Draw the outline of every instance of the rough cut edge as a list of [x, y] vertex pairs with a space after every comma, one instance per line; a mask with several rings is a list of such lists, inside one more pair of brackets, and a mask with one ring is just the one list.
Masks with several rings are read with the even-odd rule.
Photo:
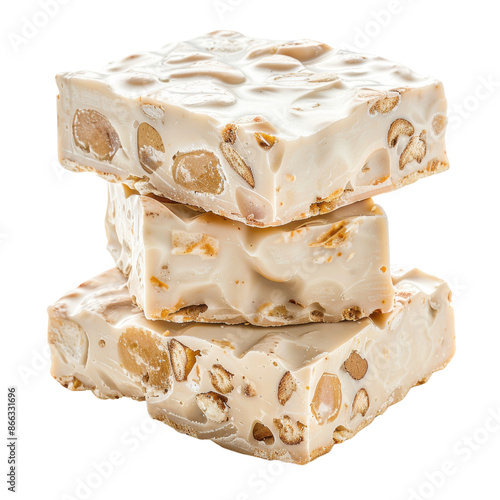
[[[329, 213], [339, 208], [370, 198], [379, 194], [393, 191], [402, 187], [413, 183], [420, 179], [439, 173], [443, 172], [449, 169], [449, 164], [435, 159], [428, 162], [425, 168], [414, 172], [408, 175], [395, 184], [390, 182], [393, 178], [389, 177], [387, 185], [381, 187], [370, 192], [366, 192], [357, 196], [349, 197], [346, 191], [338, 197], [338, 201], [329, 202], [333, 205], [323, 213], [316, 210], [309, 210], [309, 212], [301, 214], [287, 222], [277, 221], [273, 224], [265, 225], [250, 218], [244, 218], [241, 214], [229, 213], [223, 210], [213, 210], [213, 213], [230, 219], [242, 222], [249, 226], [256, 227], [278, 227], [296, 221], [305, 220], [316, 215]], [[127, 184], [131, 183], [135, 189], [143, 195], [152, 194], [161, 198], [167, 202], [173, 201], [166, 197], [150, 184], [148, 176], [140, 177], [130, 175], [126, 178], [124, 178], [112, 173], [102, 171], [90, 166], [85, 166], [63, 157], [60, 161], [61, 165], [68, 170], [75, 172], [93, 172], [107, 181], [117, 183], [119, 182]], [[205, 210], [198, 206], [185, 204], [196, 210]], [[311, 202], [311, 206], [318, 204], [318, 199]]]
[[[352, 430], [347, 438], [339, 442], [332, 441], [331, 444], [317, 448], [310, 452], [308, 457], [301, 461], [295, 461], [286, 450], [278, 450], [258, 448], [248, 443], [250, 449], [239, 449], [226, 445], [223, 441], [223, 437], [219, 438], [211, 439], [215, 443], [225, 448], [241, 453], [268, 460], [278, 460], [291, 463], [298, 465], [304, 465], [330, 452], [334, 445], [342, 443], [352, 438], [360, 431], [370, 424], [377, 417], [383, 414], [390, 406], [401, 401], [405, 398], [412, 388], [422, 385], [428, 381], [433, 374], [445, 368], [452, 359], [455, 353], [455, 346], [450, 356], [442, 365], [435, 369], [429, 374], [425, 376], [403, 394], [393, 397], [397, 390], [392, 393], [388, 400], [380, 409], [376, 414], [366, 419], [360, 424], [356, 430]], [[166, 424], [177, 431], [198, 439], [209, 439], [203, 436], [191, 426], [174, 422], [162, 413], [158, 412], [154, 414], [150, 411], [149, 413], [150, 417], [161, 422]], [[100, 393], [96, 394], [96, 387], [86, 387], [85, 384], [72, 375], [66, 377], [54, 377], [63, 387], [73, 390], [83, 391], [84, 390], [91, 390], [98, 397], [102, 399], [117, 399], [120, 397], [108, 397]], [[130, 398], [128, 399], [143, 400], [139, 398]], [[77, 380], [76, 387], [74, 381]]]

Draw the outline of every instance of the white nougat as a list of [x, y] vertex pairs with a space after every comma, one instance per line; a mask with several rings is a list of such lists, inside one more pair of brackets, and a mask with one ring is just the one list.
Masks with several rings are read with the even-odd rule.
[[383, 210], [370, 199], [347, 206], [330, 213], [272, 228], [257, 228], [207, 212], [195, 211], [186, 206], [140, 195], [119, 184], [110, 183], [106, 225], [109, 249], [118, 267], [127, 275], [130, 293], [149, 319], [161, 319], [178, 322], [194, 321], [228, 323], [249, 323], [263, 326], [320, 322], [335, 322], [344, 319], [356, 320], [368, 316], [375, 311], [388, 312], [393, 308], [394, 291], [389, 270], [389, 251], [387, 219]]
[[453, 314], [450, 304], [450, 289], [443, 281], [416, 270], [392, 274], [396, 290], [396, 303], [392, 313], [378, 313], [359, 321], [265, 328], [248, 325], [177, 324], [169, 322], [148, 320], [131, 301], [124, 276], [115, 268], [92, 279], [66, 295], [49, 309], [49, 338], [52, 354], [52, 375], [62, 384], [74, 390], [88, 389], [101, 398], [129, 397], [146, 401], [150, 415], [182, 432], [203, 439], [209, 439], [226, 448], [260, 457], [303, 464], [329, 451], [333, 445], [350, 438], [393, 404], [401, 400], [411, 388], [426, 381], [432, 373], [446, 366], [455, 351]]
[[335, 49], [326, 44], [309, 40], [289, 41], [264, 40], [246, 37], [235, 32], [219, 31], [187, 41], [170, 44], [155, 52], [142, 52], [113, 63], [98, 71], [83, 71], [59, 74], [57, 78], [60, 93], [58, 101], [59, 154], [62, 165], [73, 171], [94, 171], [108, 179], [122, 182], [144, 194], [151, 193], [256, 226], [275, 226], [316, 215], [399, 187], [448, 168], [444, 139], [447, 106], [442, 84], [434, 78], [419, 75], [402, 65], [377, 56]]

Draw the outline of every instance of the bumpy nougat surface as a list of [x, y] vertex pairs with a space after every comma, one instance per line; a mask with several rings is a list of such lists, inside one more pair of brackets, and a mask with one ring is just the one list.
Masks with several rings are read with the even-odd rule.
[[157, 51], [138, 53], [113, 63], [98, 71], [83, 71], [58, 74], [58, 113], [60, 160], [67, 169], [78, 171], [94, 171], [108, 179], [123, 182], [143, 193], [152, 193], [257, 226], [273, 226], [331, 211], [337, 207], [397, 188], [449, 167], [444, 142], [446, 123], [446, 101], [441, 83], [433, 78], [419, 75], [404, 66], [376, 56], [334, 49], [326, 44], [309, 40], [290, 42], [249, 38], [234, 32], [220, 31], [188, 41], [170, 44]]
[[386, 216], [380, 207], [367, 200], [337, 210], [331, 213], [273, 228], [256, 228], [206, 212], [195, 211], [184, 205], [159, 201], [153, 198], [136, 194], [120, 184], [110, 184], [106, 225], [109, 249], [119, 268], [127, 275], [130, 293], [145, 312], [147, 318], [183, 322], [189, 321], [257, 324], [263, 326], [361, 319], [376, 311], [389, 312], [393, 306], [394, 291], [389, 270], [389, 251]]
[[52, 352], [52, 375], [62, 384], [74, 390], [90, 389], [100, 398], [128, 397], [146, 400], [150, 415], [191, 436], [210, 439], [226, 448], [260, 457], [303, 464], [329, 451], [333, 445], [350, 438], [393, 404], [401, 400], [412, 387], [426, 381], [433, 372], [444, 367], [454, 354], [454, 325], [449, 288], [443, 281], [416, 270], [393, 274], [397, 298], [394, 310], [386, 315], [378, 313], [357, 322], [327, 323], [268, 328], [245, 325], [180, 324], [147, 320], [130, 299], [124, 276], [115, 268], [87, 282], [65, 296], [49, 309], [49, 340]]

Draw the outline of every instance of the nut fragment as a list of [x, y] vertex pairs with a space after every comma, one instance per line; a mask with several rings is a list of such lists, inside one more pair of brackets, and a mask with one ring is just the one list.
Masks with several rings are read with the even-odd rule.
[[144, 170], [150, 174], [157, 170], [165, 161], [165, 149], [163, 141], [159, 132], [146, 122], [144, 122], [139, 125], [137, 132], [137, 147], [139, 160]]
[[150, 282], [155, 286], [161, 288], [165, 290], [169, 290], [169, 286], [165, 283], [155, 276], [153, 276], [150, 278]]
[[360, 413], [364, 418], [369, 408], [369, 398], [366, 390], [363, 388], [356, 393], [352, 406], [351, 418], [353, 418]]
[[291, 375], [290, 371], [287, 371], [280, 380], [278, 388], [278, 400], [281, 405], [284, 406], [292, 396], [293, 392], [295, 392], [297, 388], [296, 382], [292, 375]]
[[231, 167], [253, 188], [255, 187], [255, 183], [252, 171], [239, 154], [231, 145], [223, 141], [220, 145], [220, 149], [224, 157]]
[[343, 320], [352, 321], [357, 321], [361, 319], [363, 315], [361, 308], [357, 306], [352, 306], [354, 307], [347, 308], [343, 310], [342, 314]]
[[227, 404], [227, 397], [212, 391], [196, 395], [196, 401], [198, 406], [203, 412], [208, 419], [217, 423], [222, 423], [228, 420], [229, 407]]
[[426, 152], [426, 132], [422, 131], [419, 136], [413, 136], [406, 147], [403, 151], [400, 157], [399, 166], [400, 170], [404, 169], [405, 165], [411, 161], [416, 160], [420, 164], [425, 156]]
[[104, 161], [111, 161], [115, 154], [121, 147], [120, 140], [116, 131], [107, 118], [99, 112], [89, 109], [78, 109], [75, 113], [72, 124], [73, 135], [76, 145], [84, 151], [92, 153], [98, 159]]
[[212, 194], [221, 194], [224, 189], [224, 178], [221, 172], [221, 168], [219, 158], [212, 152], [204, 150], [197, 150], [183, 153], [179, 152], [173, 157], [174, 161], [172, 169], [175, 182], [185, 188], [196, 192]]
[[195, 321], [199, 320], [201, 315], [207, 311], [208, 307], [206, 304], [199, 304], [183, 307], [172, 313], [167, 315], [165, 318], [167, 321], [170, 320], [182, 318], [182, 321], [186, 322], [191, 321]]
[[253, 397], [257, 396], [257, 392], [253, 383], [250, 382], [250, 383], [245, 384], [244, 389], [244, 395], [248, 397]]
[[311, 408], [316, 419], [320, 425], [334, 421], [339, 414], [342, 402], [342, 396], [341, 383], [337, 375], [328, 373], [324, 373], [321, 377], [316, 387], [311, 405]]
[[167, 348], [163, 344], [159, 336], [147, 331], [135, 327], [131, 327], [121, 334], [118, 344], [118, 352], [121, 363], [125, 370], [134, 376], [140, 379], [144, 385], [149, 386], [155, 389], [162, 389], [166, 391], [170, 388], [171, 367], [169, 361]]
[[234, 388], [234, 387], [231, 381], [233, 379], [234, 375], [225, 369], [222, 365], [218, 364], [214, 364], [211, 371], [209, 372], [212, 385], [215, 389], [223, 394], [230, 393]]
[[273, 420], [274, 425], [278, 431], [279, 436], [281, 440], [284, 444], [291, 445], [296, 445], [300, 443], [304, 440], [304, 437], [306, 426], [299, 421], [294, 420], [287, 415], [283, 415], [281, 418], [277, 418]]
[[440, 136], [443, 132], [446, 127], [447, 123], [447, 118], [445, 114], [443, 113], [436, 113], [433, 117], [432, 121], [431, 128], [432, 131], [435, 136]]
[[274, 437], [272, 431], [268, 427], [264, 425], [260, 422], [256, 422], [254, 426], [252, 431], [254, 439], [258, 441], [264, 441], [266, 445], [270, 445], [274, 443]]
[[366, 373], [368, 368], [368, 364], [367, 360], [363, 358], [355, 351], [353, 351], [344, 363], [344, 367], [351, 377], [356, 380], [360, 380], [364, 377]]
[[236, 135], [237, 127], [235, 124], [229, 123], [231, 124], [228, 124], [222, 129], [221, 134], [224, 141], [225, 142], [230, 144], [234, 144], [236, 141], [237, 136]]
[[171, 364], [175, 379], [179, 382], [187, 380], [189, 374], [196, 362], [196, 352], [181, 343], [175, 339], [172, 339], [169, 343], [168, 347], [169, 351]]
[[285, 305], [278, 305], [268, 310], [266, 314], [268, 317], [275, 318], [279, 318], [285, 320], [289, 320], [293, 319], [293, 313], [289, 312]]
[[189, 254], [194, 255], [198, 255], [204, 258], [212, 258], [217, 256], [219, 249], [219, 241], [215, 238], [206, 234], [200, 233], [190, 233], [182, 231], [171, 230], [172, 244], [172, 254], [177, 255], [185, 255]]
[[371, 106], [370, 110], [370, 114], [380, 113], [383, 114], [389, 113], [391, 111], [399, 104], [401, 97], [400, 93], [396, 93], [396, 95], [386, 97], [377, 101]]
[[340, 188], [333, 192], [325, 198], [321, 198], [317, 197], [316, 202], [310, 205], [310, 215], [322, 214], [334, 210], [337, 206], [340, 198], [344, 192], [344, 189]]
[[71, 320], [60, 318], [51, 318], [49, 325], [48, 338], [48, 342], [56, 348], [63, 361], [74, 366], [80, 365], [85, 366], [88, 360], [89, 344], [89, 340], [86, 332], [79, 324]]
[[411, 137], [414, 133], [414, 128], [412, 124], [408, 121], [404, 119], [396, 119], [391, 125], [389, 129], [388, 136], [388, 143], [390, 148], [396, 146], [398, 139], [400, 135], [405, 135]]
[[261, 132], [257, 132], [253, 134], [256, 139], [258, 144], [262, 149], [266, 150], [270, 150], [278, 141], [278, 139], [274, 136], [273, 135]]
[[334, 223], [329, 230], [319, 236], [315, 242], [308, 244], [312, 247], [317, 247], [321, 246], [325, 248], [333, 249], [341, 246], [349, 240], [354, 229], [357, 225], [346, 220], [342, 220]]
[[354, 436], [354, 432], [349, 430], [343, 426], [338, 426], [335, 430], [332, 436], [334, 444], [338, 444]]

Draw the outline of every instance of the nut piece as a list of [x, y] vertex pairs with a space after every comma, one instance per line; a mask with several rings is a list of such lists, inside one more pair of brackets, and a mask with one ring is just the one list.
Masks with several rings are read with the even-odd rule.
[[405, 135], [411, 137], [414, 133], [414, 128], [412, 124], [408, 121], [404, 119], [396, 119], [391, 125], [388, 134], [388, 143], [390, 148], [396, 146], [398, 139], [400, 135]]
[[248, 397], [253, 397], [257, 396], [257, 392], [253, 383], [251, 382], [244, 385], [244, 395]]
[[320, 425], [334, 421], [339, 414], [342, 402], [342, 396], [341, 383], [337, 375], [328, 373], [324, 373], [321, 377], [316, 387], [311, 405], [311, 408], [316, 419]]
[[172, 230], [171, 233], [173, 250], [172, 248], [172, 254], [177, 255], [188, 255], [186, 254], [198, 255], [204, 258], [213, 258], [217, 256], [219, 249], [219, 241], [215, 238], [206, 234], [200, 233], [190, 233], [183, 231]]
[[196, 362], [196, 352], [181, 343], [175, 339], [172, 339], [168, 346], [169, 353], [175, 380], [179, 382], [185, 381]]
[[222, 153], [226, 160], [233, 169], [253, 188], [255, 187], [255, 183], [252, 171], [239, 154], [232, 146], [225, 142], [221, 142], [220, 145], [220, 149]]
[[196, 192], [212, 194], [221, 194], [224, 189], [224, 178], [221, 169], [219, 158], [212, 152], [204, 150], [197, 150], [183, 153], [179, 152], [173, 157], [174, 161], [172, 169], [175, 182], [185, 188]]
[[150, 387], [167, 391], [170, 387], [171, 368], [168, 356], [167, 348], [163, 344], [159, 336], [153, 333], [135, 327], [131, 327], [121, 334], [118, 344], [118, 352], [120, 361], [124, 369], [135, 377], [140, 379], [143, 384]]
[[254, 439], [258, 441], [264, 441], [266, 445], [274, 444], [274, 437], [272, 431], [268, 427], [264, 425], [260, 422], [256, 422], [254, 426], [252, 431]]
[[343, 426], [338, 426], [335, 430], [332, 436], [334, 444], [338, 444], [354, 436], [354, 432], [348, 429]]
[[340, 188], [332, 192], [327, 198], [321, 198], [317, 197], [316, 202], [310, 205], [310, 215], [323, 214], [331, 211], [335, 209], [338, 205], [339, 199], [344, 193], [344, 189]]
[[155, 276], [153, 276], [150, 278], [150, 282], [156, 287], [161, 288], [165, 290], [169, 290], [169, 286], [165, 283]]
[[144, 170], [150, 174], [157, 170], [165, 161], [165, 148], [161, 137], [157, 130], [147, 123], [145, 121], [139, 125], [137, 133], [137, 147], [139, 160]]
[[227, 397], [224, 396], [212, 391], [196, 395], [196, 401], [198, 406], [203, 412], [208, 419], [217, 423], [222, 423], [228, 420], [229, 407], [227, 404]]
[[360, 380], [364, 377], [366, 373], [368, 368], [368, 364], [367, 360], [363, 358], [355, 351], [353, 351], [344, 363], [344, 368], [354, 380]]
[[268, 310], [266, 315], [269, 317], [274, 318], [279, 318], [285, 320], [289, 320], [293, 319], [293, 313], [289, 312], [285, 305], [278, 305]]
[[278, 388], [278, 400], [281, 405], [284, 406], [292, 396], [293, 392], [295, 392], [297, 388], [296, 382], [292, 375], [291, 375], [290, 371], [287, 371], [280, 380]]
[[401, 96], [398, 92], [397, 95], [392, 96], [388, 96], [384, 98], [379, 100], [372, 105], [370, 109], [370, 114], [376, 114], [377, 112], [383, 114], [389, 113], [391, 111], [398, 105], [401, 99]]
[[96, 158], [102, 161], [111, 161], [116, 153], [121, 147], [120, 140], [116, 131], [107, 118], [99, 112], [89, 109], [78, 109], [75, 113], [72, 124], [73, 137], [77, 146], [84, 151], [92, 153]]
[[266, 151], [271, 149], [278, 141], [278, 140], [275, 136], [265, 133], [261, 132], [258, 132], [254, 133], [254, 137], [255, 137], [259, 146]]
[[229, 393], [235, 388], [231, 382], [234, 376], [234, 375], [225, 369], [222, 365], [218, 364], [214, 364], [211, 371], [209, 372], [212, 385], [215, 389], [223, 394]]
[[361, 319], [363, 317], [361, 308], [357, 306], [352, 306], [354, 307], [347, 308], [343, 310], [342, 314], [343, 320], [352, 321], [357, 321]]
[[201, 315], [207, 311], [208, 307], [206, 304], [199, 304], [183, 307], [172, 313], [165, 315], [164, 319], [168, 321], [175, 319], [177, 322], [181, 317], [183, 322], [195, 321], [199, 320]]
[[236, 135], [237, 127], [236, 125], [231, 123], [232, 124], [228, 124], [222, 129], [221, 134], [224, 141], [225, 142], [231, 144], [231, 145], [235, 143], [236, 141], [237, 136]]
[[364, 418], [369, 408], [369, 398], [366, 390], [363, 388], [356, 393], [352, 406], [351, 418], [353, 418], [360, 413]]
[[62, 318], [59, 318], [50, 320], [48, 335], [48, 343], [54, 345], [63, 361], [74, 366], [85, 366], [88, 358], [89, 344], [88, 336], [82, 327], [74, 321]]
[[399, 167], [402, 171], [406, 164], [414, 160], [415, 160], [420, 164], [425, 156], [426, 152], [426, 132], [422, 131], [419, 137], [413, 136], [410, 140], [408, 144], [401, 154], [399, 163]]
[[299, 421], [294, 420], [287, 415], [283, 415], [283, 417], [274, 419], [273, 421], [274, 425], [278, 431], [280, 439], [284, 444], [291, 445], [296, 445], [300, 443], [304, 440], [304, 437], [306, 426]]
[[445, 114], [443, 113], [436, 113], [433, 118], [432, 120], [431, 129], [434, 135], [436, 136], [440, 136], [443, 132], [446, 127], [447, 123], [447, 118]]
[[338, 248], [347, 242], [352, 234], [354, 228], [357, 227], [357, 224], [349, 224], [347, 220], [343, 220], [334, 223], [329, 230], [319, 236], [315, 242], [308, 244], [312, 247], [317, 247], [321, 246], [330, 249]]

